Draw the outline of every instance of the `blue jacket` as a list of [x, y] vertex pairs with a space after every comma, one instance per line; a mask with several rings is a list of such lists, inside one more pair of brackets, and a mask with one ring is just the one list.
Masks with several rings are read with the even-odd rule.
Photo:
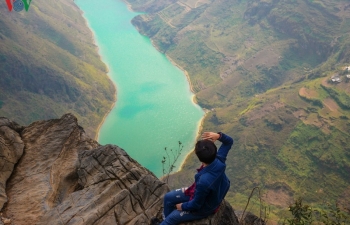
[[217, 153], [216, 159], [210, 164], [205, 167], [195, 175], [195, 181], [196, 185], [194, 197], [193, 199], [187, 202], [183, 203], [181, 207], [183, 211], [192, 211], [193, 213], [206, 214], [210, 214], [214, 212], [220, 204], [224, 198], [230, 186], [230, 182], [225, 173], [226, 165], [225, 163], [227, 155], [233, 143], [233, 139], [230, 137], [220, 132], [221, 135], [219, 139], [222, 143]]

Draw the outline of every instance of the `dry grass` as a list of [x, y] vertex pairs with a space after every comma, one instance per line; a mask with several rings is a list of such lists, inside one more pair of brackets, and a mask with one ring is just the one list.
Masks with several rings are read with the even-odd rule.
[[299, 95], [305, 97], [309, 99], [311, 99], [319, 97], [318, 92], [316, 90], [308, 89], [304, 87], [302, 87], [299, 91]]

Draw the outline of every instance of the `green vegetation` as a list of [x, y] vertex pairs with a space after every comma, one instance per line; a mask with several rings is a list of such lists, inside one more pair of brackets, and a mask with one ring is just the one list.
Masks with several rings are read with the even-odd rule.
[[1, 15], [7, 15], [0, 18], [0, 78], [1, 100], [7, 103], [1, 106], [0, 115], [7, 117], [21, 124], [26, 125], [34, 121], [61, 117], [65, 113], [70, 112], [77, 116], [79, 122], [90, 136], [94, 137], [98, 126], [104, 116], [108, 111], [114, 99], [115, 88], [107, 76], [107, 68], [100, 59], [96, 47], [93, 43], [92, 34], [88, 28], [79, 10], [71, 0], [49, 2], [37, 0], [27, 13], [7, 12], [6, 6], [0, 7]]
[[310, 225], [314, 224], [335, 225], [345, 225], [350, 223], [350, 215], [349, 208], [347, 211], [340, 208], [336, 203], [335, 205], [327, 204], [327, 207], [324, 209], [314, 209], [308, 205], [303, 204], [302, 198], [298, 198], [294, 203], [294, 204], [289, 207], [289, 210], [292, 214], [293, 218], [289, 219], [285, 219], [282, 224], [285, 225]]
[[178, 148], [176, 149], [169, 149], [166, 147], [164, 148], [165, 154], [161, 162], [162, 164], [163, 177], [161, 178], [167, 183], [168, 183], [169, 177], [172, 172], [174, 172], [175, 165], [181, 154], [183, 149], [183, 145], [179, 140], [178, 144]]
[[350, 108], [350, 95], [343, 91], [339, 90], [335, 88], [330, 88], [323, 85], [321, 85], [329, 94], [338, 104], [342, 109], [349, 110]]
[[[158, 49], [166, 54], [188, 72], [198, 103], [208, 110], [203, 126], [203, 130], [220, 130], [234, 137], [235, 143], [227, 162], [227, 172], [232, 182], [231, 189], [226, 197], [236, 209], [243, 209], [252, 188], [257, 186], [261, 187], [264, 202], [271, 207], [271, 219], [276, 221], [287, 216], [286, 208], [295, 195], [302, 195], [307, 204], [318, 205], [325, 201], [337, 201], [344, 205], [343, 198], [350, 196], [350, 150], [347, 143], [350, 132], [350, 113], [348, 109], [350, 91], [346, 76], [345, 66], [350, 66], [350, 8], [347, 1], [318, 0], [313, 1], [305, 0], [225, 0], [221, 1], [205, 0], [183, 0], [158, 2], [147, 0], [141, 4], [147, 5], [146, 14], [135, 17], [132, 22], [142, 33], [150, 37]], [[181, 171], [170, 177], [170, 183], [174, 188], [188, 185], [192, 180], [199, 161], [191, 153]], [[252, 208], [248, 210], [259, 214], [259, 200], [251, 199]], [[344, 81], [339, 84], [328, 82], [335, 73]], [[127, 0], [135, 10], [140, 6], [139, 2]]]
[[305, 96], [300, 95], [298, 96], [307, 102], [309, 102], [314, 106], [316, 106], [322, 108], [323, 106], [322, 100], [321, 102], [319, 99], [313, 99], [305, 97]]

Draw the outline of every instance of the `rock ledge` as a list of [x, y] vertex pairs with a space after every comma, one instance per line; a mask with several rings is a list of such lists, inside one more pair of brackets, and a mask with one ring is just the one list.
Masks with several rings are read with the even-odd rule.
[[[99, 224], [118, 225], [149, 224], [150, 218], [161, 214], [163, 195], [170, 190], [167, 185], [161, 181], [151, 172], [132, 159], [125, 151], [117, 146], [111, 145], [102, 146], [87, 136], [82, 128], [78, 125], [76, 117], [71, 114], [65, 114], [59, 119], [35, 122], [25, 128], [5, 118], [0, 118], [0, 205], [1, 217], [0, 224], [13, 224], [18, 225], [37, 224], [78, 225]], [[210, 225], [218, 224], [223, 225], [231, 225], [238, 224], [238, 220], [229, 204], [225, 200], [217, 213], [206, 219], [185, 224]]]

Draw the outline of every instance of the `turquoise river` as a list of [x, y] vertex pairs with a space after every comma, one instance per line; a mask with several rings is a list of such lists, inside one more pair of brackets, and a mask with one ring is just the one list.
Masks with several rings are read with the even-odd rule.
[[124, 2], [117, 0], [75, 0], [75, 2], [83, 12], [89, 26], [92, 31], [102, 59], [109, 68], [109, 75], [117, 87], [117, 101], [115, 106], [106, 118], [99, 132], [99, 143], [104, 144], [114, 144], [119, 146], [142, 165], [149, 169], [159, 177], [163, 175], [161, 159], [165, 156], [164, 148], [176, 150], [180, 140], [183, 144], [183, 152], [176, 166], [179, 167], [188, 152], [193, 149], [201, 120], [204, 115], [203, 110], [197, 105], [193, 103], [193, 94], [190, 90], [190, 86], [184, 73], [170, 62], [165, 55], [157, 51], [147, 37], [141, 35], [131, 23], [131, 19], [139, 14], [129, 10]]

